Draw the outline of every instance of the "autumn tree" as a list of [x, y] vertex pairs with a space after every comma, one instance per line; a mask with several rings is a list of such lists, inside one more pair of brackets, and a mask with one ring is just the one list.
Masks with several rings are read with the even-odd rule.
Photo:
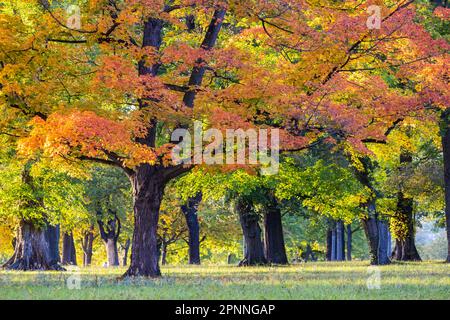
[[91, 1], [81, 6], [80, 26], [68, 23], [62, 4], [41, 0], [2, 9], [1, 74], [2, 105], [7, 113], [7, 124], [14, 121], [13, 115], [19, 113], [26, 119], [34, 117], [20, 144], [25, 155], [50, 157], [60, 164], [87, 160], [119, 167], [125, 171], [132, 184], [135, 221], [131, 265], [125, 276], [159, 276], [157, 229], [160, 206], [165, 186], [170, 180], [190, 170], [193, 165], [171, 163], [170, 151], [175, 142], [170, 139], [173, 129], [189, 127], [195, 118], [217, 128], [276, 127], [280, 129], [283, 149], [302, 149], [321, 139], [347, 140], [350, 147], [364, 153], [363, 141], [383, 140], [387, 129], [400, 117], [440, 98], [426, 87], [412, 92], [402, 92], [386, 84], [385, 77], [415, 71], [433, 64], [433, 58], [441, 55], [448, 44], [432, 38], [417, 21], [414, 1], [402, 1], [393, 5], [380, 1], [382, 12], [381, 29], [367, 29], [367, 7], [370, 2], [348, 1], [344, 2], [266, 1]]

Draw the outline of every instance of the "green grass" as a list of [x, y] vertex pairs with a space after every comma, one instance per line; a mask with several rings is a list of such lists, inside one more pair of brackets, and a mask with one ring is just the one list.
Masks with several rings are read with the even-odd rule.
[[[146, 279], [117, 281], [117, 277], [124, 272], [123, 268], [110, 269], [100, 268], [71, 268], [66, 272], [24, 272], [0, 271], [0, 299], [284, 299], [450, 299], [450, 265], [436, 262], [405, 263], [379, 267], [380, 273], [380, 288], [368, 289], [367, 281], [374, 278], [374, 273], [368, 269], [368, 263], [359, 261], [338, 263], [321, 262], [281, 267], [252, 267], [240, 268], [233, 266], [168, 266], [162, 268], [163, 277], [156, 280]], [[68, 289], [67, 282], [68, 278], [81, 280], [81, 289]]]

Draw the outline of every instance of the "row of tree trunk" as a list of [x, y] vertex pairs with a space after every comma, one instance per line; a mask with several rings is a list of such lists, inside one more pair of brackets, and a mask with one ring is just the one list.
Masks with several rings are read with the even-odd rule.
[[[346, 260], [351, 261], [352, 241], [352, 232], [351, 225], [344, 226], [344, 222], [341, 220], [337, 221], [330, 221], [327, 233], [327, 246], [326, 257], [327, 261], [344, 261]], [[345, 239], [347, 236], [347, 242]], [[347, 245], [347, 251], [346, 248], [346, 243]]]
[[263, 220], [264, 226], [264, 243], [261, 238], [262, 232], [259, 224], [260, 216], [254, 211], [252, 199], [244, 197], [238, 197], [235, 202], [235, 209], [238, 214], [244, 237], [244, 257], [238, 265], [243, 266], [268, 264], [278, 264], [283, 265], [288, 263], [285, 247], [282, 224], [281, 212], [275, 198], [272, 194], [268, 194], [267, 198], [268, 202], [265, 207]]

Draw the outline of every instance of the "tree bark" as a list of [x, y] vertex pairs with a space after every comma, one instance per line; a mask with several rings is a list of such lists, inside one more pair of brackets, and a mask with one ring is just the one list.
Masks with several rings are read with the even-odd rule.
[[382, 265], [389, 264], [390, 262], [388, 248], [388, 240], [389, 226], [386, 220], [378, 220], [378, 230], [379, 234], [378, 251], [378, 264]]
[[371, 190], [372, 194], [371, 198], [366, 203], [362, 204], [365, 208], [367, 213], [365, 217], [361, 219], [362, 225], [365, 232], [369, 247], [370, 261], [371, 265], [384, 265], [390, 263], [389, 256], [387, 250], [387, 234], [388, 230], [387, 223], [381, 220], [380, 219], [376, 209], [376, 203], [377, 193], [372, 185], [369, 173], [373, 169], [373, 165], [368, 157], [360, 157], [359, 160], [363, 166], [363, 170], [360, 170], [353, 167], [355, 175], [360, 183]]
[[93, 229], [94, 231], [94, 226], [92, 225], [88, 231], [84, 233], [83, 239], [82, 239], [83, 259], [83, 266], [86, 267], [91, 265], [92, 261], [93, 247], [94, 236]]
[[62, 256], [62, 264], [65, 265], [77, 265], [76, 256], [76, 250], [75, 246], [72, 232], [68, 233], [66, 231], [63, 235]]
[[159, 259], [157, 229], [159, 217], [159, 211], [165, 186], [165, 181], [160, 173], [160, 168], [144, 164], [137, 168], [136, 172], [130, 176], [133, 189], [133, 206], [135, 223], [132, 242], [131, 259], [129, 268], [123, 276], [128, 277], [141, 276], [146, 277], [159, 277], [161, 274], [158, 262]]
[[351, 224], [349, 224], [346, 226], [347, 240], [347, 254], [346, 259], [347, 261], [351, 261], [352, 259], [352, 236], [353, 230], [352, 232]]
[[264, 251], [263, 244], [261, 240], [261, 229], [258, 222], [259, 220], [259, 216], [253, 212], [252, 204], [249, 200], [239, 197], [236, 202], [235, 208], [239, 216], [240, 222], [243, 232], [245, 244], [245, 255], [243, 260], [238, 264], [241, 266], [245, 266], [266, 264], [267, 261], [264, 255]]
[[268, 195], [269, 204], [265, 207], [264, 218], [264, 232], [265, 256], [268, 263], [284, 265], [288, 264], [288, 261], [286, 253], [285, 246], [283, 231], [282, 222], [281, 212], [279, 207], [277, 201], [273, 195]]
[[327, 240], [326, 247], [326, 260], [328, 261], [332, 261], [332, 251], [333, 239], [332, 241], [333, 233], [332, 228], [329, 224], [327, 231], [327, 237], [326, 242]]
[[185, 217], [189, 235], [188, 246], [189, 244], [189, 264], [198, 265], [200, 264], [200, 229], [199, 225], [197, 211], [198, 213], [198, 207], [202, 199], [202, 194], [200, 193], [195, 196], [196, 197], [191, 197], [186, 205], [181, 206], [182, 211]]
[[162, 265], [166, 265], [167, 263], [167, 246], [164, 242], [161, 247], [161, 263]]
[[331, 247], [332, 248], [331, 253], [331, 261], [336, 261], [337, 257], [337, 235], [336, 224], [337, 223], [333, 222], [332, 232], [331, 243], [332, 244]]
[[401, 223], [403, 223], [406, 229], [404, 234], [402, 234], [402, 237], [397, 240], [399, 242], [398, 251], [395, 256], [397, 260], [406, 261], [422, 261], [416, 247], [415, 242], [415, 229], [413, 215], [413, 199], [404, 197], [403, 193], [399, 192], [397, 210], [398, 210], [397, 215], [401, 217]]
[[50, 252], [49, 246], [44, 229], [36, 226], [33, 222], [22, 220], [19, 226], [18, 232], [15, 243], [15, 251], [13, 255], [3, 266], [5, 269], [12, 270], [20, 270], [24, 271], [39, 270], [64, 270], [53, 258]]
[[385, 265], [390, 263], [390, 262], [387, 250], [387, 237], [388, 227], [386, 222], [379, 220], [378, 216], [375, 210], [375, 204], [373, 200], [368, 203], [368, 216], [362, 219], [363, 226], [369, 245], [370, 261], [372, 265]]
[[344, 261], [345, 259], [344, 238], [344, 227], [343, 222], [340, 220], [336, 222], [336, 261]]
[[53, 226], [49, 224], [48, 224], [46, 229], [45, 232], [46, 239], [48, 243], [49, 247], [49, 250], [50, 258], [53, 264], [59, 263], [60, 261], [59, 247], [60, 231], [60, 227], [59, 225]]
[[127, 239], [124, 246], [122, 247], [123, 251], [123, 257], [122, 264], [123, 266], [127, 266], [128, 250], [129, 252], [130, 244], [130, 239]]
[[120, 220], [115, 213], [109, 212], [110, 215], [107, 220], [105, 224], [102, 220], [101, 213], [98, 213], [98, 218], [97, 222], [99, 226], [100, 236], [104, 243], [107, 253], [108, 267], [112, 267], [119, 266], [119, 258], [118, 253], [117, 244], [121, 229], [121, 225]]
[[450, 264], [450, 127], [450, 108], [442, 112], [440, 125], [441, 129], [443, 155], [444, 167], [444, 176], [445, 198], [445, 210], [446, 228], [448, 247], [448, 252], [446, 262]]

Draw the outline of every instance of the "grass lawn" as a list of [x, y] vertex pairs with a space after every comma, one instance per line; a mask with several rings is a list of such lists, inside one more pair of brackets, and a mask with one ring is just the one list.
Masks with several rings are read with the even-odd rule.
[[438, 262], [405, 263], [379, 267], [379, 286], [377, 286], [377, 270], [368, 269], [368, 263], [359, 261], [338, 263], [322, 262], [293, 265], [285, 267], [251, 267], [241, 268], [233, 266], [167, 266], [162, 268], [163, 277], [156, 280], [148, 279], [117, 281], [117, 277], [124, 272], [123, 268], [108, 269], [102, 268], [71, 268], [66, 272], [22, 272], [0, 271], [0, 299], [284, 299], [450, 299], [450, 265]]

